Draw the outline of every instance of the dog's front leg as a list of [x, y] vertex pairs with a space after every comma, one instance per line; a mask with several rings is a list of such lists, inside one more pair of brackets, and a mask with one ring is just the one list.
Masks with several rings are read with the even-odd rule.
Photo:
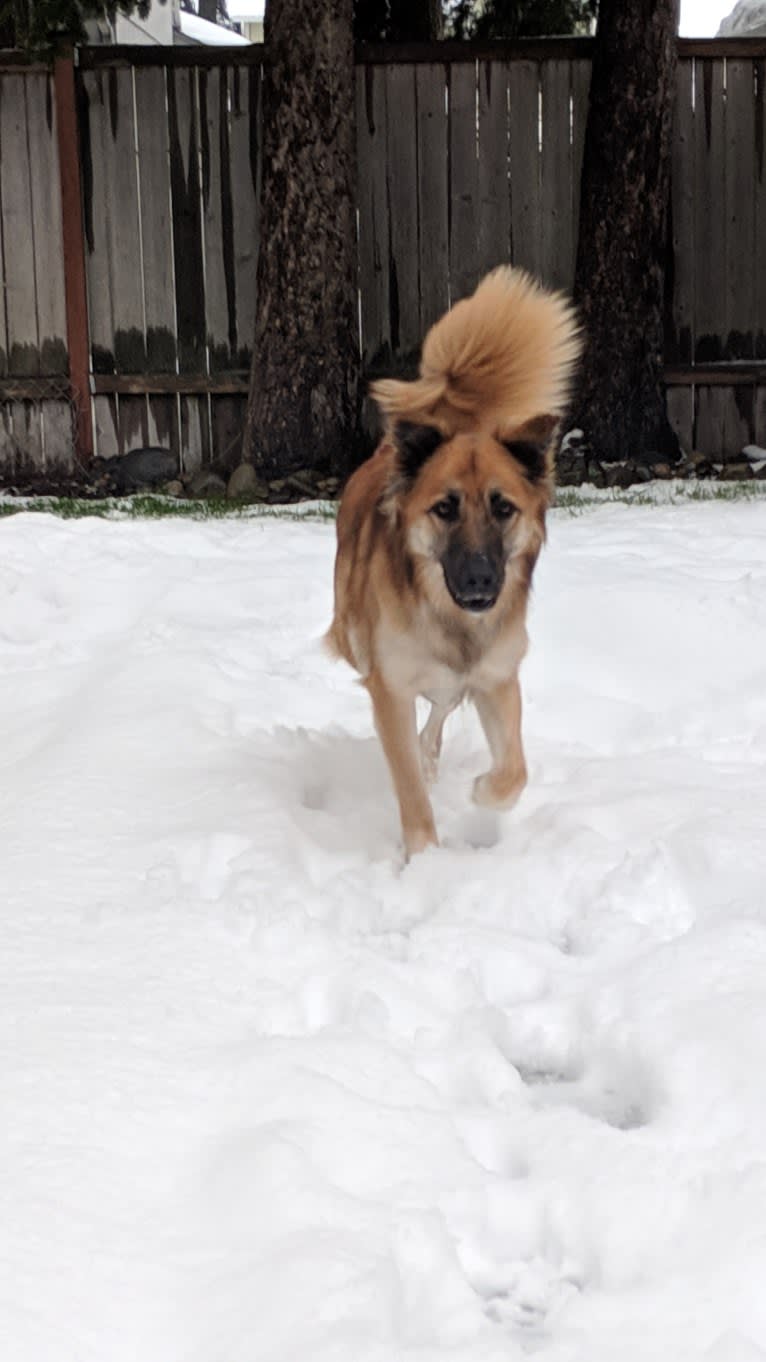
[[419, 740], [424, 777], [427, 784], [433, 783], [436, 778], [441, 750], [444, 725], [454, 706], [442, 706], [432, 703], [429, 716], [420, 734]]
[[474, 782], [473, 800], [480, 805], [499, 808], [509, 808], [515, 803], [526, 785], [527, 774], [521, 736], [521, 695], [518, 676], [486, 692], [476, 693], [474, 697], [479, 716], [489, 745], [493, 761], [492, 769]]
[[407, 857], [438, 843], [433, 817], [424, 779], [417, 731], [415, 702], [413, 698], [396, 694], [377, 673], [372, 673], [366, 683], [372, 701], [376, 727], [389, 767], [399, 805], [404, 843]]

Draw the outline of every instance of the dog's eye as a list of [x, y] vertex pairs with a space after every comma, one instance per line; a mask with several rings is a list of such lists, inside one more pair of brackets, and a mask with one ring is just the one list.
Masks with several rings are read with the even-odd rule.
[[459, 505], [456, 497], [449, 497], [441, 500], [434, 504], [431, 508], [431, 513], [440, 519], [448, 522], [454, 521], [458, 518], [459, 510]]
[[499, 494], [495, 494], [492, 498], [491, 504], [493, 513], [498, 520], [508, 520], [513, 516], [517, 509], [514, 504]]

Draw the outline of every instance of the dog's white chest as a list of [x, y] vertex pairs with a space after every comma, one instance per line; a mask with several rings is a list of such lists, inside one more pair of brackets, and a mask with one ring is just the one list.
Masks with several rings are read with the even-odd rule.
[[397, 692], [423, 696], [436, 705], [451, 707], [459, 703], [466, 691], [466, 678], [434, 657], [429, 639], [415, 632], [403, 634], [385, 630], [385, 636], [379, 640], [379, 664], [390, 687]]

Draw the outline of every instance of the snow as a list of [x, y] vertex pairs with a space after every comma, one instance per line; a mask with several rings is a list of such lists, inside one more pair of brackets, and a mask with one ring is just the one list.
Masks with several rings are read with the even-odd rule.
[[187, 38], [198, 44], [224, 46], [249, 45], [249, 40], [232, 30], [211, 22], [191, 12], [181, 9], [178, 12], [178, 23], [181, 33]]
[[265, 15], [265, 0], [226, 0], [227, 17], [233, 22], [263, 22]]
[[766, 0], [739, 0], [729, 14], [721, 20], [717, 36], [728, 37], [766, 34]]
[[102, 522], [24, 513], [0, 522], [0, 721], [3, 912], [1, 922], [0, 1331], [12, 1362], [487, 1362], [751, 1362], [766, 1356], [766, 1095], [762, 1078], [766, 1007], [766, 536], [759, 502], [632, 506], [605, 501], [574, 517], [557, 510], [538, 571], [524, 684], [530, 786], [514, 813], [495, 817], [468, 804], [471, 779], [486, 759], [473, 713], [453, 717], [434, 799], [444, 846], [401, 866], [396, 815], [363, 690], [318, 645], [331, 609], [332, 525], [262, 520]]

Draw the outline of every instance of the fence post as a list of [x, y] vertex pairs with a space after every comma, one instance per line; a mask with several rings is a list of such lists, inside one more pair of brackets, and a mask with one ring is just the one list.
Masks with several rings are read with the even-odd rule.
[[54, 67], [54, 84], [60, 173], [67, 337], [71, 391], [76, 410], [75, 451], [78, 458], [91, 459], [94, 451], [91, 395], [90, 390], [90, 349], [85, 264], [85, 251], [78, 129], [73, 57], [71, 52], [57, 58]]

